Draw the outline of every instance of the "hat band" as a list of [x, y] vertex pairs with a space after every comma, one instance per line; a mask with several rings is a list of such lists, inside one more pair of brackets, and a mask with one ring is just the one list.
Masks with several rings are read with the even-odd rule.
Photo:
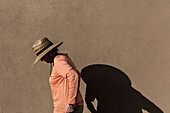
[[51, 43], [48, 45], [40, 51], [37, 53], [36, 54], [37, 56], [45, 50], [52, 45], [54, 44], [52, 43]]

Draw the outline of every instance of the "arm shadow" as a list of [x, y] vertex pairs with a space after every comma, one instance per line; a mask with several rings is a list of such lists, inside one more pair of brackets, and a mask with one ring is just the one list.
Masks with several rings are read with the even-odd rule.
[[[109, 65], [99, 64], [94, 64], [85, 67], [82, 69], [81, 74], [83, 80], [86, 84], [86, 93], [85, 100], [88, 108], [91, 112], [92, 113], [142, 113], [142, 109], [146, 110], [150, 113], [162, 113], [164, 112], [153, 103], [145, 97], [138, 91], [131, 86], [131, 82], [127, 75], [125, 73], [118, 69]], [[98, 103], [97, 107], [96, 111], [92, 103], [93, 102], [96, 97]]]

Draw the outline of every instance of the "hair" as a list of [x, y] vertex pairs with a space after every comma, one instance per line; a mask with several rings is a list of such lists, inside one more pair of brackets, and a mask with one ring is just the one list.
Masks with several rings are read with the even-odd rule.
[[[54, 56], [56, 56], [56, 52], [59, 51], [57, 47], [55, 47], [47, 53], [45, 54], [49, 54], [50, 53]], [[42, 56], [41, 61], [43, 61], [43, 57]]]
[[59, 51], [57, 47], [54, 47], [53, 49], [48, 52], [54, 52]]
[[59, 51], [57, 47], [55, 47], [50, 51], [48, 52], [51, 53], [52, 57], [55, 57], [58, 53], [57, 52]]

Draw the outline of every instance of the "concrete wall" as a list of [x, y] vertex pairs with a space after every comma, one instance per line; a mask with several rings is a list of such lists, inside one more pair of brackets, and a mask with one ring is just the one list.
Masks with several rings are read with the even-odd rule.
[[[60, 41], [64, 41], [64, 44], [59, 48], [63, 52], [67, 52], [80, 70], [87, 65], [99, 63], [115, 66], [123, 71], [128, 75], [132, 82], [132, 86], [141, 92], [145, 96], [162, 109], [166, 113], [170, 112], [170, 108], [169, 104], [170, 100], [170, 92], [169, 88], [170, 82], [170, 51], [170, 12], [170, 0], [0, 0], [0, 81], [0, 113], [52, 113], [53, 107], [51, 96], [50, 87], [48, 82], [49, 68], [48, 64], [39, 62], [36, 66], [31, 66], [36, 57], [31, 48], [33, 43], [38, 39], [43, 37], [47, 37], [55, 43]], [[81, 86], [81, 90], [84, 97], [85, 92], [85, 85], [82, 81]], [[85, 106], [84, 113], [90, 113]]]

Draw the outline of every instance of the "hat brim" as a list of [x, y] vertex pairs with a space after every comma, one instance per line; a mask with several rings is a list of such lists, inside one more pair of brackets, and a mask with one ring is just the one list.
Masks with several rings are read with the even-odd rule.
[[55, 47], [59, 47], [63, 42], [59, 42], [59, 43], [51, 45], [51, 46], [46, 49], [41, 53], [37, 56], [33, 64], [34, 65], [46, 54]]

